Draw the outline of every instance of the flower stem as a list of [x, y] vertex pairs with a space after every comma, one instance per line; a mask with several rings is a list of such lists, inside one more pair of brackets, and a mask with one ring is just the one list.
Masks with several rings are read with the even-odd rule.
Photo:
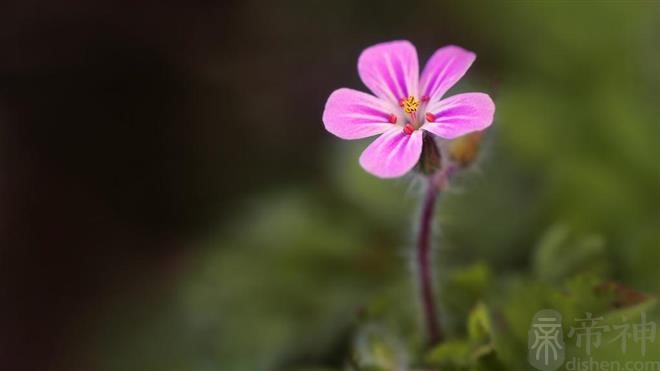
[[437, 188], [431, 178], [428, 178], [428, 186], [423, 201], [421, 215], [421, 222], [419, 226], [419, 233], [417, 243], [417, 255], [416, 259], [419, 278], [419, 282], [421, 293], [422, 307], [428, 342], [430, 346], [440, 342], [442, 333], [436, 315], [436, 311], [432, 283], [432, 277], [430, 236], [434, 211], [438, 193]]
[[433, 279], [431, 252], [431, 236], [434, 212], [437, 199], [440, 192], [456, 169], [456, 168], [450, 165], [433, 175], [426, 178], [428, 184], [423, 200], [418, 235], [416, 257], [417, 271], [419, 275], [419, 286], [428, 345], [431, 346], [443, 341], [443, 332], [437, 316], [432, 283]]

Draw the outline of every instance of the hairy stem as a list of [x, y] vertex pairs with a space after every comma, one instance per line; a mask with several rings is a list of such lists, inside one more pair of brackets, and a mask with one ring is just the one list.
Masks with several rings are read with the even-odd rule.
[[433, 277], [431, 263], [431, 252], [430, 239], [434, 210], [438, 194], [438, 190], [433, 181], [429, 178], [426, 192], [423, 200], [417, 245], [417, 254], [416, 258], [422, 304], [423, 313], [427, 336], [427, 340], [430, 346], [441, 341], [442, 334], [439, 323], [437, 318], [432, 283]]
[[437, 344], [443, 340], [443, 332], [440, 324], [438, 320], [437, 311], [434, 298], [431, 250], [431, 236], [434, 212], [436, 203], [439, 193], [445, 185], [450, 177], [456, 169], [451, 164], [434, 175], [427, 177], [427, 187], [422, 203], [417, 243], [416, 260], [423, 314], [428, 344], [431, 345]]

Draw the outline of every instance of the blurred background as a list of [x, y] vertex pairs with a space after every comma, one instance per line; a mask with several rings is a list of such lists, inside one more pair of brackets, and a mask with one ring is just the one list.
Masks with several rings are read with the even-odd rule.
[[[656, 301], [660, 283], [660, 7], [657, 2], [522, 2], [280, 1], [99, 2], [22, 0], [2, 2], [0, 11], [0, 370], [313, 370], [430, 368], [527, 370], [528, 326], [536, 310], [555, 307], [564, 317], [564, 334], [585, 311], [615, 319], [623, 315], [635, 322], [644, 310], [648, 320], [660, 321]], [[439, 47], [455, 43], [478, 53], [477, 62], [453, 91], [485, 91], [497, 104], [496, 120], [483, 142], [478, 163], [458, 177], [439, 203], [435, 237], [438, 299], [450, 343], [428, 352], [422, 348], [415, 283], [410, 277], [410, 252], [419, 193], [412, 178], [380, 181], [360, 169], [356, 158], [369, 141], [344, 142], [325, 132], [320, 118], [327, 96], [339, 86], [365, 90], [356, 72], [357, 55], [367, 46], [392, 39], [408, 39], [417, 46], [421, 64]], [[654, 341], [642, 358], [637, 347], [623, 354], [616, 343], [604, 343], [594, 353], [598, 359], [660, 360], [660, 340]]]

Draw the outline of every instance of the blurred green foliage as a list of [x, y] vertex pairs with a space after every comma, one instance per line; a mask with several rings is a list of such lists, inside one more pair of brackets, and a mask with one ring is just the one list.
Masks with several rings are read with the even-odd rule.
[[[449, 341], [430, 350], [424, 350], [414, 283], [410, 278], [410, 245], [418, 192], [416, 180], [381, 181], [360, 170], [356, 159], [366, 142], [344, 143], [329, 137], [324, 184], [299, 184], [269, 189], [244, 201], [232, 220], [199, 244], [199, 253], [186, 262], [185, 272], [163, 301], [144, 304], [141, 314], [110, 319], [110, 336], [92, 345], [101, 370], [137, 369], [144, 370], [384, 370], [427, 367], [462, 370], [527, 370], [527, 344], [530, 321], [538, 310], [551, 307], [562, 313], [564, 334], [588, 311], [615, 321], [623, 314], [635, 321], [643, 310], [650, 320], [660, 323], [660, 310], [652, 296], [660, 290], [660, 124], [660, 77], [660, 12], [647, 4], [530, 3], [470, 3], [427, 5], [424, 11], [451, 12], [458, 28], [480, 55], [467, 83], [494, 96], [498, 111], [477, 166], [458, 176], [452, 190], [439, 200], [436, 246], [437, 292]], [[621, 302], [619, 292], [595, 289], [605, 282], [618, 282], [628, 290], [649, 293], [641, 302]], [[603, 360], [641, 360], [639, 353], [623, 353], [605, 341], [593, 356]], [[660, 360], [660, 341], [650, 344], [644, 360]], [[585, 353], [568, 340], [567, 358]], [[497, 83], [488, 85], [489, 76], [497, 76]]]

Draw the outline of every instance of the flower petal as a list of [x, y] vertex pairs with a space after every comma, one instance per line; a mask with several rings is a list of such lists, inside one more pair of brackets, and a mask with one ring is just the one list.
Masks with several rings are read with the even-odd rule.
[[434, 121], [425, 123], [421, 128], [430, 132], [442, 138], [448, 139], [452, 139], [474, 131], [481, 131], [491, 125], [494, 116], [495, 106], [492, 100], [487, 94], [481, 93], [465, 93], [452, 96], [430, 105], [426, 111], [434, 116]]
[[431, 101], [440, 99], [467, 71], [476, 58], [476, 54], [466, 50], [457, 46], [450, 45], [439, 49], [434, 53], [425, 66], [421, 76], [421, 94], [429, 97]]
[[358, 72], [364, 84], [377, 96], [398, 105], [401, 99], [418, 93], [419, 66], [416, 48], [409, 41], [392, 41], [371, 46], [363, 51], [358, 60]]
[[410, 135], [405, 134], [399, 126], [391, 129], [379, 137], [365, 149], [360, 157], [360, 165], [367, 171], [381, 178], [390, 178], [402, 176], [412, 169], [417, 163], [420, 157], [422, 146], [422, 139], [423, 131], [417, 130]]
[[343, 139], [358, 139], [380, 134], [392, 128], [392, 124], [389, 121], [390, 116], [394, 111], [390, 103], [369, 94], [346, 88], [341, 88], [333, 92], [327, 100], [322, 119], [326, 129], [331, 133]]

